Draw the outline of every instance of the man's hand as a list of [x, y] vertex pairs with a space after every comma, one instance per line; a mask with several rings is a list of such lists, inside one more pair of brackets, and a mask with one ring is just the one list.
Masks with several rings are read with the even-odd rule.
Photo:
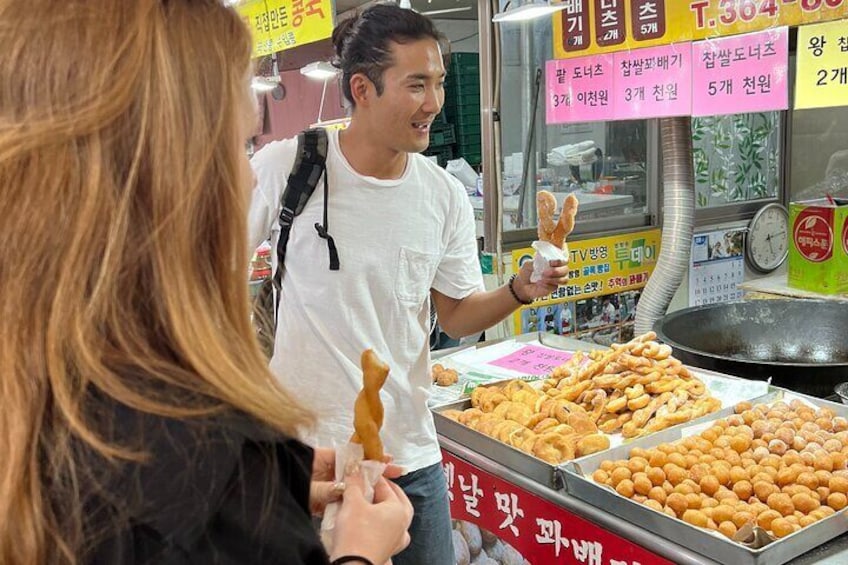
[[532, 261], [527, 261], [521, 266], [513, 286], [515, 291], [522, 300], [532, 300], [545, 297], [549, 295], [559, 287], [567, 283], [569, 270], [567, 261], [552, 261], [550, 267], [544, 271], [541, 279], [535, 283], [530, 283], [530, 278], [533, 271], [533, 265]]

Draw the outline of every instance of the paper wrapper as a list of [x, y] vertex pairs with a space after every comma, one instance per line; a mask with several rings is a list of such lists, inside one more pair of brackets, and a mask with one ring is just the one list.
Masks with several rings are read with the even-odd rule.
[[567, 242], [562, 250], [549, 242], [543, 241], [534, 241], [531, 245], [536, 252], [533, 259], [533, 271], [531, 275], [530, 282], [535, 283], [541, 280], [543, 272], [550, 267], [551, 262], [559, 260], [565, 262], [568, 257], [568, 249]]
[[[385, 470], [386, 463], [374, 461], [363, 461], [364, 455], [362, 445], [353, 443], [349, 443], [336, 449], [335, 472], [335, 481], [340, 482], [344, 480], [345, 476], [354, 473], [358, 467], [365, 484], [365, 497], [369, 502], [374, 500], [374, 486]], [[328, 505], [325, 510], [320, 529], [321, 539], [328, 553], [332, 553], [336, 515], [340, 508], [341, 502], [336, 502]]]

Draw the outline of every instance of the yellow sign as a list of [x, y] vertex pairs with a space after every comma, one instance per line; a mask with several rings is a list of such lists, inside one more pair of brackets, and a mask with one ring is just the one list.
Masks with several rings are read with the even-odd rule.
[[[661, 233], [659, 229], [572, 242], [569, 242], [569, 282], [551, 295], [517, 311], [513, 316], [516, 335], [536, 331], [545, 331], [565, 335], [605, 330], [618, 331], [618, 327], [632, 321], [633, 312], [639, 293], [653, 272], [660, 249]], [[532, 247], [512, 251], [513, 269], [516, 273], [524, 261], [532, 261], [534, 253]]]
[[334, 13], [332, 0], [244, 0], [235, 8], [251, 30], [253, 39], [253, 56], [258, 57], [321, 40], [332, 36]]
[[619, 51], [672, 43], [738, 34], [774, 27], [799, 25], [848, 17], [848, 0], [563, 0], [566, 7], [553, 16], [554, 57], [558, 59]]
[[795, 109], [817, 108], [848, 105], [848, 22], [838, 21], [827, 23], [800, 27], [798, 35], [796, 88]]

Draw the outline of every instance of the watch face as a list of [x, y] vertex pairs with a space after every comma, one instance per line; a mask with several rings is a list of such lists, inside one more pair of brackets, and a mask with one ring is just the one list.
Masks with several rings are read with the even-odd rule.
[[749, 227], [747, 251], [750, 264], [755, 269], [762, 272], [769, 272], [774, 270], [782, 264], [788, 253], [788, 214], [781, 205], [771, 204], [763, 208], [752, 220]]

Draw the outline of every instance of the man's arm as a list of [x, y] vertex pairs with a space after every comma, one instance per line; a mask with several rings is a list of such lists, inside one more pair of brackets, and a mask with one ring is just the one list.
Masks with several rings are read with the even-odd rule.
[[[501, 321], [522, 305], [511, 292], [508, 284], [491, 291], [477, 291], [462, 299], [454, 299], [435, 290], [430, 291], [437, 312], [440, 326], [447, 335], [456, 338], [484, 331]], [[529, 282], [533, 267], [532, 262], [528, 261], [521, 267], [512, 287], [519, 300], [527, 301], [547, 296], [568, 281], [568, 263], [558, 262], [544, 272], [541, 280], [535, 283]]]

